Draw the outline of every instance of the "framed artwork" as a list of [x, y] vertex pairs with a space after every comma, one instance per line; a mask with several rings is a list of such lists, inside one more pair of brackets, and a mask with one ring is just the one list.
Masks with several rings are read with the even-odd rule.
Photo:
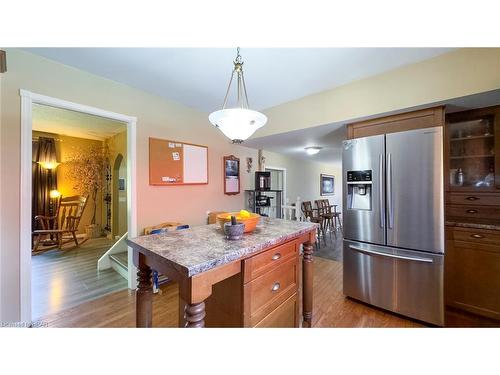
[[237, 158], [233, 155], [223, 157], [224, 179], [224, 194], [229, 195], [235, 195], [240, 193], [240, 163], [239, 158]]
[[336, 178], [332, 175], [325, 174], [321, 174], [320, 177], [320, 195], [323, 196], [334, 195], [334, 178]]

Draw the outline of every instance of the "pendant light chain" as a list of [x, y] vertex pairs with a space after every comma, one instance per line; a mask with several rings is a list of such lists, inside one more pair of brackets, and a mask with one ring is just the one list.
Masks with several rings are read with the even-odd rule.
[[228, 99], [232, 83], [235, 73], [237, 74], [237, 107], [249, 109], [248, 97], [242, 68], [243, 64], [242, 58], [240, 54], [240, 49], [241, 48], [237, 47], [237, 56], [233, 62], [234, 66], [229, 83], [224, 100], [222, 108], [225, 109], [227, 104], [227, 99]]

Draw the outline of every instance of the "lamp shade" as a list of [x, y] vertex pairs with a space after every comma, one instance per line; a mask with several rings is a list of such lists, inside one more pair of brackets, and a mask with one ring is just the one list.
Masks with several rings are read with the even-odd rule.
[[60, 163], [56, 161], [39, 161], [41, 162], [37, 162], [44, 168], [50, 170], [56, 169], [57, 167]]
[[233, 143], [241, 143], [248, 138], [257, 130], [266, 124], [268, 118], [263, 114], [256, 111], [244, 108], [230, 108], [216, 111], [209, 115], [209, 121], [220, 130], [227, 137], [232, 140]]

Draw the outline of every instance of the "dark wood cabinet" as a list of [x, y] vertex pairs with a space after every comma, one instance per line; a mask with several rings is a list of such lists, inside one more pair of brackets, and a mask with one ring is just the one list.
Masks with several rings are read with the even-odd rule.
[[468, 228], [455, 228], [447, 228], [447, 244], [445, 260], [446, 305], [456, 309], [498, 320], [500, 325], [500, 231]]
[[391, 133], [419, 129], [440, 126], [444, 126], [444, 107], [440, 106], [439, 107], [431, 108], [409, 112], [353, 123], [347, 125], [347, 138], [351, 139]]
[[447, 174], [446, 183], [448, 191], [481, 193], [482, 192], [500, 192], [500, 106], [492, 107], [450, 114], [446, 116], [446, 153], [445, 157]]
[[445, 276], [446, 326], [500, 326], [500, 231], [486, 228], [500, 229], [500, 106], [449, 114], [446, 116], [445, 137], [445, 153], [446, 219], [448, 225], [446, 231]]

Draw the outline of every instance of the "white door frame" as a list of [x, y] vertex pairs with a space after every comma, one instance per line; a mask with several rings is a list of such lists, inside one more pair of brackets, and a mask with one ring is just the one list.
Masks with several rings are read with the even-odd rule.
[[287, 172], [286, 168], [281, 167], [267, 166], [266, 164], [265, 169], [269, 169], [283, 171], [283, 183], [282, 202], [282, 206], [287, 204], [286, 200], [287, 198], [286, 191]]
[[[64, 109], [75, 111], [123, 122], [127, 123], [127, 195], [128, 229], [129, 238], [137, 236], [136, 176], [136, 130], [137, 118], [108, 111], [39, 94], [20, 89], [21, 101], [21, 163], [20, 186], [20, 287], [21, 321], [31, 321], [31, 240], [32, 160], [32, 107], [34, 103]], [[135, 269], [133, 265], [132, 252], [129, 247], [128, 255], [129, 273], [128, 287], [132, 289], [136, 289]]]

